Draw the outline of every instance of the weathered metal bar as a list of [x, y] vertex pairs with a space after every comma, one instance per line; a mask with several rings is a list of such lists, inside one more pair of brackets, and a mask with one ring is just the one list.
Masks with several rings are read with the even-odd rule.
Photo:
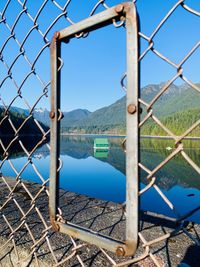
[[127, 138], [126, 143], [126, 242], [127, 246], [126, 250], [126, 254], [133, 255], [137, 247], [138, 237], [138, 108], [138, 95], [139, 79], [138, 70], [139, 72], [138, 63], [138, 40], [137, 15], [135, 5], [131, 5], [130, 9], [126, 14], [126, 25], [127, 47], [127, 84], [126, 105], [127, 109], [126, 118], [126, 134]]
[[55, 222], [58, 224], [59, 230], [60, 231], [63, 233], [65, 233], [73, 237], [78, 238], [82, 240], [91, 244], [95, 244], [95, 245], [113, 252], [119, 255], [126, 249], [126, 245], [122, 242], [121, 241], [112, 239], [111, 237], [102, 235], [96, 232], [86, 228], [80, 227], [79, 226], [68, 223]]
[[60, 107], [60, 73], [58, 70], [59, 65], [60, 49], [60, 44], [57, 39], [58, 35], [55, 34], [51, 44], [51, 49], [50, 47], [51, 55], [51, 109], [50, 114], [51, 122], [50, 143], [51, 147], [50, 166], [50, 176], [49, 195], [50, 193], [49, 201], [49, 205], [50, 219], [53, 226], [57, 231], [56, 226], [54, 223], [56, 217], [58, 202], [58, 184], [59, 174], [57, 171], [58, 167], [59, 149], [59, 144], [60, 134], [58, 117], [59, 115], [58, 110]]
[[[139, 84], [138, 73], [138, 40], [137, 17], [135, 6], [133, 3], [128, 2], [109, 9], [78, 23], [56, 33], [51, 46], [51, 60], [53, 61], [51, 71], [52, 79], [51, 128], [51, 145], [50, 200], [50, 210], [51, 222], [54, 229], [78, 238], [103, 248], [114, 252], [118, 255], [124, 256], [133, 255], [137, 249], [138, 231], [138, 88]], [[113, 19], [119, 20], [122, 15], [124, 20], [126, 20], [127, 38], [127, 104], [126, 120], [127, 126], [127, 140], [126, 163], [126, 238], [125, 242], [112, 239], [108, 236], [106, 237], [90, 230], [67, 222], [66, 224], [56, 221], [57, 204], [58, 180], [58, 169], [59, 143], [59, 133], [58, 110], [60, 106], [60, 83], [60, 79], [58, 69], [58, 58], [60, 42], [73, 37], [78, 33], [85, 31], [89, 32], [93, 30], [104, 26], [113, 23]]]
[[64, 29], [59, 31], [60, 34], [59, 37], [60, 40], [64, 38], [69, 38], [74, 36], [74, 35], [79, 33], [83, 31], [91, 31], [93, 26], [94, 27], [97, 28], [97, 27], [101, 27], [101, 24], [106, 22], [110, 24], [112, 22], [112, 19], [118, 19], [120, 18], [119, 15], [123, 10], [125, 4], [126, 6], [131, 4], [130, 3], [124, 3], [117, 6], [112, 7], [96, 15], [94, 15], [86, 19], [79, 22]]

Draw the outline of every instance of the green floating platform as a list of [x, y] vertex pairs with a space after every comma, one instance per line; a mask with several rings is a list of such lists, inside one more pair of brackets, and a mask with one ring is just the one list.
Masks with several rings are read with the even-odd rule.
[[106, 150], [104, 149], [109, 149], [109, 143], [107, 138], [95, 138], [94, 141], [94, 149], [102, 149]]
[[94, 143], [94, 156], [97, 158], [106, 158], [108, 157], [109, 149], [109, 143], [107, 138], [95, 138]]

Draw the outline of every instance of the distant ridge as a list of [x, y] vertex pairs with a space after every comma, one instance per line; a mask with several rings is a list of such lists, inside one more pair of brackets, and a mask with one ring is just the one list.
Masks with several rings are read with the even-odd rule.
[[[61, 129], [62, 133], [98, 133], [121, 134], [125, 134], [125, 120], [126, 100], [125, 96], [110, 105], [92, 112], [85, 109], [78, 109], [63, 113], [64, 117], [61, 122]], [[168, 127], [176, 131], [173, 125], [175, 120], [175, 122], [177, 129], [184, 125], [183, 130], [190, 126], [195, 120], [199, 118], [200, 110], [200, 93], [186, 84], [180, 85], [171, 85], [169, 89], [157, 100], [153, 107], [153, 112], [163, 123], [167, 123]], [[141, 89], [141, 97], [145, 102], [150, 103], [166, 83], [159, 84], [151, 84], [146, 86]], [[49, 127], [50, 122], [48, 109], [34, 109], [34, 117]], [[163, 134], [163, 132], [155, 127], [151, 126], [154, 123], [150, 121], [144, 125], [142, 132], [151, 134], [152, 128], [154, 133]], [[16, 112], [17, 109], [20, 114], [25, 113], [26, 115], [27, 111], [22, 109], [14, 108]], [[141, 105], [144, 111], [141, 115], [141, 118], [145, 116], [145, 108]], [[180, 116], [187, 118], [187, 123], [180, 118]], [[200, 88], [200, 83], [195, 85]], [[193, 117], [192, 114], [196, 114]]]
[[[7, 117], [5, 117], [5, 110], [1, 105], [0, 108], [0, 122], [1, 120], [0, 135], [3, 136], [15, 136], [17, 131], [18, 136], [34, 136], [32, 135], [42, 136], [43, 134], [37, 125], [34, 121], [33, 117], [31, 117], [26, 121], [27, 116], [28, 118], [28, 111], [15, 107], [10, 109], [10, 110]], [[49, 128], [41, 122], [40, 124], [44, 131], [48, 131]]]

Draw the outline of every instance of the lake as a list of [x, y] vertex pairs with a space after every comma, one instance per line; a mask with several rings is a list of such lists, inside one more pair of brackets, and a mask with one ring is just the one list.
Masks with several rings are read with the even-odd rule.
[[[63, 166], [60, 173], [60, 188], [77, 193], [100, 199], [121, 203], [125, 201], [125, 154], [121, 145], [123, 138], [115, 137], [109, 137], [110, 149], [108, 152], [95, 152], [93, 149], [94, 136], [61, 136], [61, 158], [63, 162]], [[199, 206], [200, 200], [200, 176], [179, 154], [156, 174], [157, 179], [156, 183], [162, 191], [174, 205], [181, 215]], [[172, 141], [166, 140], [145, 138], [140, 141], [141, 152], [140, 157], [141, 163], [152, 170], [172, 152], [165, 148], [173, 146]], [[37, 183], [41, 183], [41, 176], [45, 179], [49, 179], [49, 170], [50, 154], [46, 144], [39, 148], [35, 152], [32, 159], [33, 164], [28, 164], [21, 175], [21, 179], [32, 181]], [[174, 217], [174, 214], [157, 193], [154, 188], [150, 188], [141, 198], [141, 209], [155, 212], [169, 216]], [[19, 173], [27, 162], [27, 158], [24, 153], [16, 153], [11, 156], [9, 161], [5, 161], [1, 169], [4, 176], [11, 176], [16, 177], [16, 173]], [[185, 141], [185, 151], [196, 164], [200, 166], [200, 141], [196, 140]], [[140, 189], [144, 188], [147, 183], [146, 178], [146, 173], [140, 170]], [[192, 215], [189, 219], [195, 222], [200, 222], [200, 212], [198, 211]], [[11, 163], [15, 169], [11, 168]]]

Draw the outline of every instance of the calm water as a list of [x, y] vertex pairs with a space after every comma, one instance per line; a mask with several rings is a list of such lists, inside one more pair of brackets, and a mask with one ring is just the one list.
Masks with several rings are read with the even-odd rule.
[[[67, 190], [106, 200], [117, 202], [121, 202], [125, 201], [125, 155], [121, 147], [122, 138], [108, 138], [111, 148], [108, 153], [94, 153], [93, 146], [94, 137], [61, 137], [61, 156], [63, 163], [63, 167], [60, 174], [60, 187]], [[160, 171], [156, 174], [158, 186], [174, 205], [180, 214], [184, 213], [199, 206], [200, 200], [200, 175], [185, 162], [181, 156], [177, 156], [171, 161]], [[172, 146], [171, 141], [151, 139], [141, 139], [141, 162], [152, 171], [171, 151], [166, 150], [166, 147]], [[171, 216], [175, 215], [172, 212], [157, 193], [153, 187], [145, 193], [141, 198], [141, 209], [156, 212]], [[41, 176], [46, 180], [49, 176], [49, 164], [50, 156], [46, 144], [36, 151], [32, 160]], [[5, 162], [1, 170], [4, 176], [16, 176], [16, 173], [10, 168], [10, 164], [14, 165], [16, 172], [20, 172], [27, 161], [27, 157], [23, 153], [13, 155], [10, 160]], [[187, 141], [185, 144], [187, 153], [197, 165], [200, 165], [200, 160], [199, 156], [200, 150], [200, 141]], [[25, 169], [21, 176], [23, 179], [41, 183], [40, 178], [30, 163]], [[140, 174], [141, 180], [141, 189], [146, 185], [146, 173], [142, 170]], [[197, 212], [190, 217], [191, 220], [200, 222], [200, 212]]]

